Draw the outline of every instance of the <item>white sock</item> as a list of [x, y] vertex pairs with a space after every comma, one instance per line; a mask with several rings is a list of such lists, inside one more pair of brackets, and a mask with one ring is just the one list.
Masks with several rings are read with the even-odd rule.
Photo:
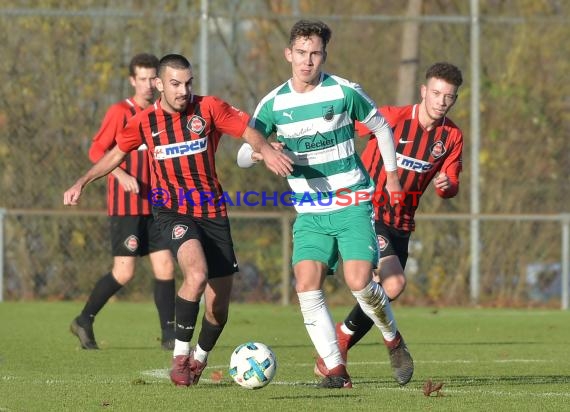
[[194, 356], [193, 354], [194, 359], [202, 363], [203, 364], [205, 364], [207, 360], [209, 352], [203, 350], [199, 345], [200, 344], [196, 344], [196, 346], [194, 350]]
[[381, 285], [373, 281], [371, 281], [362, 291], [352, 291], [352, 293], [355, 297], [364, 313], [372, 319], [383, 335], [384, 340], [391, 341], [395, 339], [397, 331], [396, 322], [393, 315], [388, 297], [385, 293]]
[[173, 357], [175, 357], [181, 355], [187, 356], [190, 352], [190, 342], [184, 342], [177, 339], [175, 339], [175, 344], [173, 353]]
[[317, 291], [299, 292], [298, 296], [305, 326], [309, 335], [318, 354], [323, 360], [328, 369], [332, 369], [337, 366], [344, 363], [337, 342], [335, 328], [332, 318], [325, 302], [324, 294], [322, 290], [315, 290]]

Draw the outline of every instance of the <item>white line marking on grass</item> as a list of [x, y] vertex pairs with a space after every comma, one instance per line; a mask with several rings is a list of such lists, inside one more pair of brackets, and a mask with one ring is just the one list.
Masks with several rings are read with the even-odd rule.
[[[162, 379], [169, 379], [169, 369], [154, 369], [150, 370], [142, 371], [141, 374], [145, 376], [149, 376], [153, 378]], [[275, 381], [275, 380], [270, 383], [273, 385], [296, 386], [311, 386], [317, 383], [314, 381]], [[228, 380], [221, 382], [206, 378], [202, 377], [199, 382], [200, 384], [205, 383], [212, 384], [227, 383]], [[205, 368], [208, 369], [214, 369], [227, 366], [214, 365], [214, 366]]]
[[[570, 393], [558, 392], [539, 392], [535, 393], [526, 391], [504, 391], [477, 389], [469, 390], [450, 388], [444, 386], [442, 390], [442, 394], [472, 395], [476, 393], [487, 396], [506, 397], [515, 397], [519, 398], [523, 397], [548, 398], [566, 398], [570, 399]], [[317, 384], [317, 380], [303, 381], [279, 381], [273, 380], [270, 385], [289, 386], [313, 386]], [[375, 390], [396, 391], [417, 392], [421, 390], [420, 388], [409, 386], [404, 387], [394, 386], [375, 386]], [[168, 373], [168, 369], [153, 369], [155, 370], [142, 371], [142, 375], [150, 376], [154, 378], [165, 379], [169, 379]], [[200, 378], [200, 384], [214, 384], [227, 383], [229, 380], [216, 381], [206, 378]], [[357, 388], [360, 383], [357, 379], [352, 382]], [[219, 365], [216, 365], [211, 368], [219, 368]], [[490, 377], [479, 377], [482, 378], [492, 378]]]
[[142, 371], [141, 374], [143, 375], [161, 379], [169, 379], [169, 370], [167, 369], [152, 369], [154, 370], [150, 370]]
[[[415, 364], [470, 364], [493, 363], [550, 363], [555, 362], [552, 360], [528, 359], [512, 359], [490, 360], [429, 360], [425, 361], [414, 359]], [[152, 370], [141, 371], [142, 375], [148, 376], [161, 379], [169, 379], [169, 369], [154, 369]], [[388, 365], [390, 361], [364, 361], [360, 362], [348, 362], [349, 365], [356, 365], [363, 366], [370, 365]], [[213, 370], [220, 369], [224, 371], [228, 369], [229, 365], [217, 365], [207, 366], [205, 370]], [[303, 367], [310, 367], [314, 366], [314, 363], [309, 363], [281, 364], [279, 365]], [[2, 376], [2, 379], [6, 380], [11, 379], [15, 379], [15, 377]], [[289, 383], [285, 382], [281, 384], [305, 384], [300, 382], [294, 383]], [[201, 381], [205, 379], [202, 377]]]
[[482, 390], [475, 389], [473, 390], [448, 389], [444, 387], [441, 392], [445, 393], [468, 394], [478, 393], [484, 395], [492, 395], [502, 397], [508, 396], [515, 397], [522, 397], [526, 396], [535, 397], [543, 397], [547, 398], [554, 397], [570, 398], [570, 393], [556, 392], [543, 392], [513, 391]]
[[[551, 363], [555, 361], [553, 360], [527, 359], [513, 359], [491, 360], [420, 360], [414, 359], [414, 364], [471, 364], [494, 363]], [[389, 361], [373, 361], [353, 362], [349, 361], [347, 365], [384, 365], [389, 364]], [[308, 365], [314, 365], [312, 364], [305, 364]], [[305, 366], [304, 364], [299, 366]]]
[[14, 380], [18, 378], [15, 376], [11, 376], [3, 375], [1, 378], [1, 379], [6, 381], [9, 380]]

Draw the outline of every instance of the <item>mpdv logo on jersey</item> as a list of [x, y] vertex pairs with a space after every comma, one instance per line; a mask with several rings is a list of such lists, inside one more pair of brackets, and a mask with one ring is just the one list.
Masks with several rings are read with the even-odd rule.
[[420, 160], [397, 153], [396, 158], [398, 167], [420, 173], [426, 173], [434, 167], [432, 163]]
[[208, 145], [207, 137], [202, 138], [194, 140], [175, 143], [164, 145], [156, 146], [154, 150], [154, 157], [158, 160], [162, 160], [172, 158], [197, 154], [207, 150], [207, 143]]

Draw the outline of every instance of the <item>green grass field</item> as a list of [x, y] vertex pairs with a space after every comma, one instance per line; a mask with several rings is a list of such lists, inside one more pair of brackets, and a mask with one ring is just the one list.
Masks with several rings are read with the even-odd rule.
[[[232, 305], [229, 323], [209, 359], [209, 365], [197, 387], [177, 388], [171, 384], [167, 376], [171, 354], [160, 349], [157, 314], [152, 303], [110, 303], [97, 318], [95, 329], [100, 351], [84, 351], [68, 330], [69, 323], [82, 307], [81, 303], [39, 302], [0, 303], [0, 411], [179, 411], [242, 411], [441, 411], [569, 411], [570, 399], [570, 313], [557, 310], [442, 309], [394, 307], [398, 322], [414, 358], [416, 367], [413, 381], [401, 389], [392, 379], [386, 349], [379, 343], [379, 332], [370, 333], [349, 355], [349, 368], [354, 384], [353, 390], [320, 390], [313, 387], [317, 381], [312, 372], [313, 349], [302, 323], [298, 308], [273, 305]], [[232, 382], [227, 372], [230, 355], [235, 346], [249, 340], [261, 341], [272, 347], [278, 359], [278, 370], [274, 381], [264, 389], [254, 391], [243, 389]], [[439, 396], [424, 397], [422, 387], [427, 378], [444, 384]], [[333, 308], [334, 317], [339, 321], [348, 308]], [[222, 382], [214, 382], [210, 376], [217, 371], [223, 371]]]

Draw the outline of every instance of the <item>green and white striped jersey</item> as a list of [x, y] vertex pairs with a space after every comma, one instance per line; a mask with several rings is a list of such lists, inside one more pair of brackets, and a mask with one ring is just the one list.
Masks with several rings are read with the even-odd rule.
[[374, 185], [355, 150], [354, 137], [354, 121], [358, 120], [365, 123], [373, 116], [377, 115], [377, 107], [371, 98], [367, 96], [359, 85], [334, 75], [322, 73], [319, 85], [309, 92], [298, 93], [293, 90], [290, 79], [272, 91], [260, 101], [250, 122], [250, 126], [254, 127], [267, 137], [275, 132], [277, 140], [285, 145], [284, 149], [294, 161], [294, 170], [288, 178], [288, 182], [294, 194], [291, 199], [298, 213], [318, 213], [334, 211], [355, 203], [356, 191], [360, 195], [367, 193], [371, 195], [374, 190]]

